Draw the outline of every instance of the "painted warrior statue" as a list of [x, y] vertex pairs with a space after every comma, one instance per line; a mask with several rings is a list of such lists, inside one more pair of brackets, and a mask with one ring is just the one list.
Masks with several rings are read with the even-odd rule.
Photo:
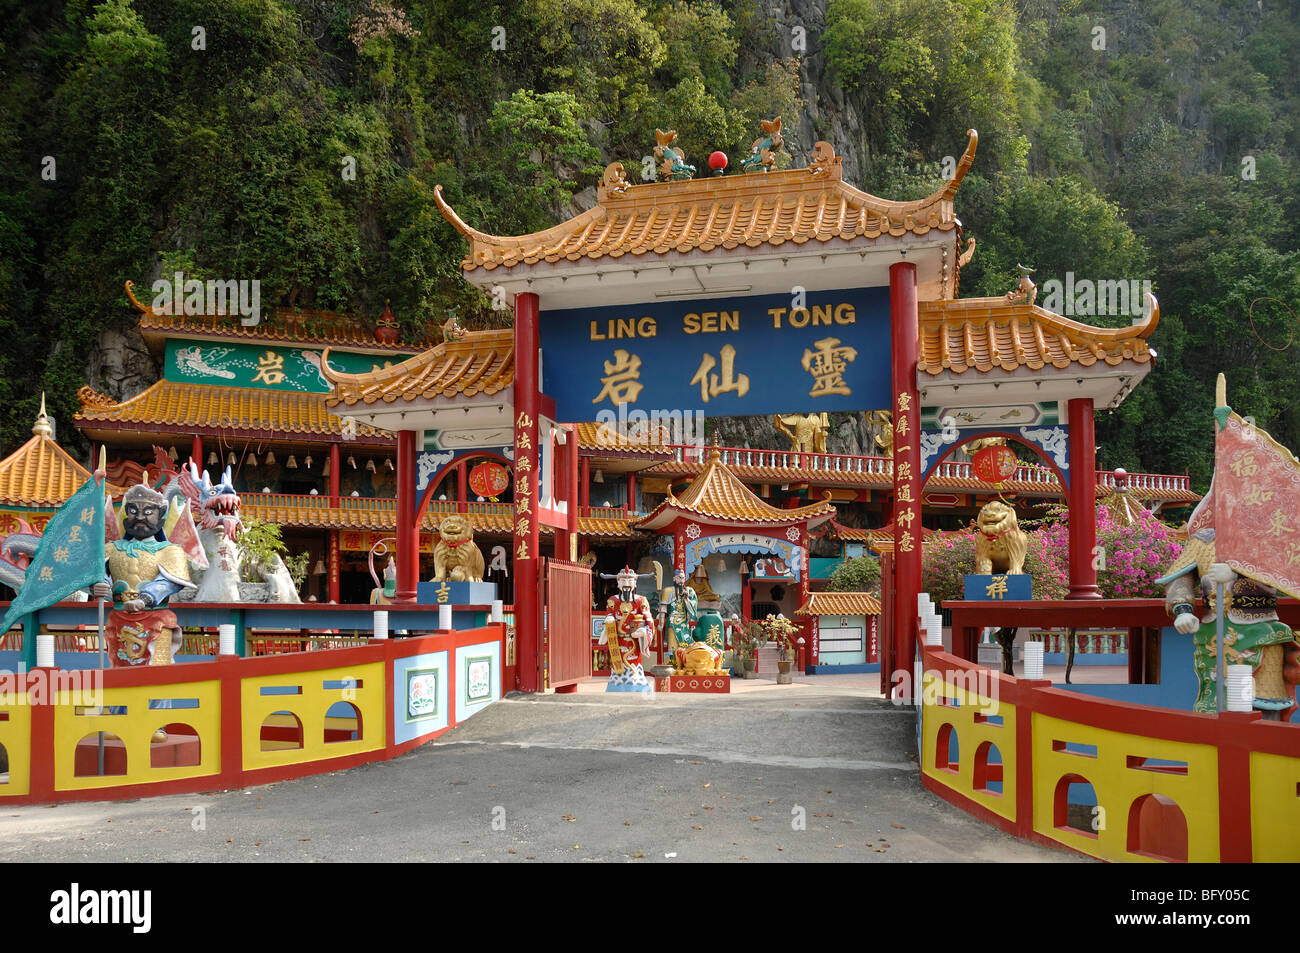
[[826, 440], [830, 427], [828, 413], [815, 413], [774, 416], [774, 427], [791, 440], [790, 451], [795, 452], [807, 452], [826, 453]]
[[195, 588], [189, 573], [188, 557], [182, 546], [167, 540], [163, 528], [168, 509], [163, 495], [140, 483], [124, 494], [121, 510], [122, 539], [106, 542], [106, 579], [92, 587], [95, 598], [112, 598], [113, 604], [105, 629], [109, 655], [114, 666], [157, 665], [171, 664], [181, 644], [181, 631], [175, 616], [167, 607], [169, 598], [182, 590]]
[[687, 578], [683, 569], [677, 569], [673, 575], [673, 587], [665, 590], [661, 593], [659, 606], [660, 630], [666, 639], [665, 649], [673, 656], [679, 647], [689, 645], [693, 639], [692, 633], [698, 614], [698, 597], [694, 589], [687, 585]]
[[[1277, 618], [1277, 590], [1251, 578], [1235, 574], [1225, 588], [1225, 665], [1246, 664], [1254, 668], [1254, 708], [1262, 711], [1267, 719], [1279, 719], [1295, 705], [1294, 692], [1300, 669], [1300, 645], [1293, 630]], [[1215, 583], [1209, 578], [1215, 559], [1215, 532], [1213, 528], [1195, 529], [1185, 548], [1157, 584], [1165, 586], [1165, 604], [1177, 632], [1194, 637], [1193, 666], [1198, 679], [1198, 691], [1193, 711], [1212, 713], [1217, 709], [1217, 683]], [[1205, 610], [1197, 616], [1195, 606], [1198, 590]], [[1188, 524], [1198, 523], [1196, 511]]]
[[608, 645], [611, 667], [611, 674], [606, 691], [647, 692], [652, 690], [645, 676], [641, 658], [654, 632], [654, 620], [647, 598], [636, 593], [637, 573], [628, 566], [614, 577], [602, 573], [602, 578], [616, 578], [619, 592], [608, 600], [605, 627], [598, 644]]

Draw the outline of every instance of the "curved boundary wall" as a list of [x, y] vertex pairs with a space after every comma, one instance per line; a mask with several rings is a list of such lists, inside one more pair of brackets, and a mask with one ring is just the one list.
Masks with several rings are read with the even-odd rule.
[[[0, 741], [8, 758], [8, 780], [0, 783], [0, 805], [117, 799], [234, 789], [338, 770], [395, 757], [430, 740], [502, 697], [504, 684], [513, 686], [506, 668], [506, 625], [498, 623], [422, 637], [377, 641], [357, 647], [256, 658], [221, 656], [212, 661], [100, 672], [103, 696], [94, 704], [67, 679], [92, 673], [41, 669], [9, 675], [0, 690]], [[184, 743], [184, 756], [169, 756], [153, 735], [160, 727], [182, 725], [168, 736], [173, 746]], [[107, 764], [120, 774], [98, 774], [99, 732], [109, 736]]]
[[1300, 725], [1262, 720], [1260, 713], [1202, 714], [1100, 699], [995, 672], [932, 647], [924, 647], [919, 736], [922, 781], [925, 787], [956, 806], [1010, 834], [1110, 861], [1275, 862], [1300, 860]]

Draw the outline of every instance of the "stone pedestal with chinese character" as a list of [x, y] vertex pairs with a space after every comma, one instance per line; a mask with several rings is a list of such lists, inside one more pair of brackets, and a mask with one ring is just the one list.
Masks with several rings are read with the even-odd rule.
[[438, 605], [447, 604], [455, 606], [473, 605], [478, 606], [490, 606], [493, 601], [497, 599], [497, 584], [489, 582], [471, 582], [434, 581], [417, 583], [417, 602], [422, 605]]
[[1032, 599], [1032, 578], [1024, 574], [967, 574], [964, 578], [964, 599], [970, 601], [1027, 601]]

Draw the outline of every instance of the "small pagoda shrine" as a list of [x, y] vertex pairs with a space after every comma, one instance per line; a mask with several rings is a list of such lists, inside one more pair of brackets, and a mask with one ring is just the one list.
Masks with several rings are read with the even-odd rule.
[[[797, 598], [791, 598], [791, 610], [806, 601], [809, 589], [808, 556], [809, 531], [835, 517], [835, 508], [826, 500], [794, 508], [776, 508], [755, 494], [723, 463], [716, 445], [703, 469], [681, 495], [671, 495], [634, 524], [636, 528], [671, 537], [673, 567], [695, 580], [703, 608], [709, 595], [724, 619], [736, 613], [748, 617], [754, 614], [745, 556], [782, 562], [797, 589]], [[804, 636], [810, 647], [813, 643], [811, 627], [805, 624]], [[816, 664], [815, 652], [809, 656], [809, 664]]]

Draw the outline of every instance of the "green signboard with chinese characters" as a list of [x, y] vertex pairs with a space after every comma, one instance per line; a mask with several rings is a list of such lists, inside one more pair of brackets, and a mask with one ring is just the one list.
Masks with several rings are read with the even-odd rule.
[[[331, 386], [320, 371], [321, 349], [237, 343], [207, 343], [199, 341], [171, 339], [166, 344], [164, 376], [169, 381], [293, 391], [324, 394], [330, 392]], [[332, 371], [347, 373], [364, 373], [401, 363], [409, 354], [379, 355], [331, 350], [329, 362]]]

